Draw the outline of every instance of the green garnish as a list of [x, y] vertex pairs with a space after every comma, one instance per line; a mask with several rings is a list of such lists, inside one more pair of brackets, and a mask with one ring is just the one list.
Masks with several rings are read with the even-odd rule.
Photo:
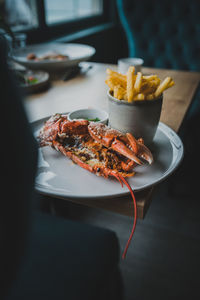
[[89, 121], [96, 122], [100, 121], [101, 120], [97, 117], [93, 119], [88, 118], [84, 118]]
[[16, 70], [15, 71], [17, 79], [19, 82], [20, 83], [23, 85], [33, 85], [39, 82], [39, 81], [35, 76], [29, 75], [29, 76], [25, 73], [27, 72]]
[[28, 84], [32, 84], [30, 85], [37, 83], [38, 81], [38, 79], [34, 77], [30, 76], [27, 78], [26, 79], [26, 83]]
[[76, 119], [83, 119], [89, 121], [96, 122], [101, 121], [98, 117], [94, 118], [87, 118], [79, 117]]

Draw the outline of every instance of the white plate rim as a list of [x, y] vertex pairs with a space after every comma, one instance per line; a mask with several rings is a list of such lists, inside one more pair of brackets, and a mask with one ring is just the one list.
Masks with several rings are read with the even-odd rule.
[[[95, 48], [89, 45], [77, 43], [61, 43], [51, 42], [49, 43], [45, 43], [29, 45], [24, 48], [17, 49], [13, 51], [12, 58], [15, 61], [22, 64], [27, 65], [31, 65], [31, 64], [35, 66], [45, 65], [52, 65], [57, 64], [55, 65], [62, 64], [70, 64], [74, 62], [79, 61], [79, 62], [85, 60], [94, 55], [96, 51]], [[31, 51], [32, 53], [32, 49], [39, 47], [40, 48], [50, 46], [52, 45], [57, 45], [59, 48], [59, 46], [64, 47], [66, 46], [73, 47], [87, 48], [91, 52], [87, 55], [77, 56], [77, 57], [66, 59], [68, 60], [60, 60], [62, 61], [56, 60], [47, 60], [37, 61], [27, 60], [26, 58], [22, 59], [18, 59], [20, 58], [16, 55], [19, 54], [23, 51]]]
[[[182, 142], [180, 138], [176, 132], [168, 126], [165, 124], [161, 122], [159, 122], [158, 129], [162, 131], [173, 147], [177, 152], [177, 158], [173, 165], [171, 164], [167, 170], [161, 177], [154, 182], [143, 186], [140, 188], [133, 188], [131, 189], [135, 192], [139, 192], [151, 187], [155, 186], [160, 183], [164, 181], [166, 179], [177, 169], [181, 162], [183, 158], [184, 154], [184, 147]], [[61, 190], [55, 190], [55, 188], [48, 187], [48, 188], [41, 184], [37, 182], [35, 182], [35, 190], [40, 193], [46, 195], [59, 198], [66, 199], [101, 199], [117, 197], [117, 198], [122, 197], [129, 195], [130, 195], [130, 191], [125, 191], [120, 193], [116, 193], [105, 195], [93, 195], [83, 196], [63, 193]], [[44, 123], [50, 116], [40, 119], [36, 120], [30, 123], [33, 129], [39, 123]], [[68, 113], [63, 113], [66, 114]]]

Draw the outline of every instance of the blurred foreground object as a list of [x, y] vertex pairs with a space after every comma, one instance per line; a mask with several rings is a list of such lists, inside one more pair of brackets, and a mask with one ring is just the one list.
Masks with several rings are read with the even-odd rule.
[[2, 104], [1, 128], [6, 127], [2, 132], [2, 141], [7, 141], [11, 146], [2, 147], [2, 157], [1, 170], [3, 175], [0, 182], [2, 196], [0, 213], [1, 225], [0, 238], [1, 242], [0, 253], [1, 276], [0, 299], [12, 300], [21, 299], [37, 300], [70, 299], [85, 299], [89, 300], [98, 299], [122, 299], [122, 283], [118, 267], [119, 255], [119, 247], [117, 238], [114, 232], [106, 229], [102, 229], [85, 224], [81, 224], [39, 212], [34, 208], [37, 197], [34, 192], [34, 183], [37, 166], [37, 145], [23, 107], [19, 90], [12, 74], [7, 65], [6, 42], [0, 35], [0, 72]]

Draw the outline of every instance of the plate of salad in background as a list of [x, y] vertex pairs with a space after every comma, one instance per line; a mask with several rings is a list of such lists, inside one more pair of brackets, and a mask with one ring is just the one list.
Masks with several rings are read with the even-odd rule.
[[39, 91], [43, 88], [47, 86], [49, 82], [49, 75], [47, 72], [43, 71], [22, 70], [21, 70], [14, 70], [16, 77], [16, 78], [19, 83], [21, 88], [26, 92], [31, 93]]

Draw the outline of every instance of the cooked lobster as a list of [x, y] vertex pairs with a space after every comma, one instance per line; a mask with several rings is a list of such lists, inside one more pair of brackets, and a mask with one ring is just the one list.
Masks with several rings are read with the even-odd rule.
[[126, 184], [132, 196], [134, 204], [134, 212], [135, 214], [133, 228], [127, 245], [123, 254], [124, 259], [133, 234], [135, 229], [137, 217], [136, 201], [132, 190], [125, 178], [128, 177], [134, 176], [135, 172], [133, 170], [136, 164], [142, 165], [143, 161], [147, 161], [150, 165], [153, 161], [153, 157], [149, 149], [145, 146], [142, 138], [136, 140], [133, 135], [129, 133], [124, 134], [101, 123], [90, 122], [86, 120], [79, 120], [69, 121], [66, 114], [56, 114], [47, 120], [41, 130], [38, 138], [40, 146], [50, 146], [61, 152], [64, 155], [68, 157], [81, 167], [99, 176], [103, 176], [107, 179], [109, 175], [114, 177], [122, 184], [120, 185]]

